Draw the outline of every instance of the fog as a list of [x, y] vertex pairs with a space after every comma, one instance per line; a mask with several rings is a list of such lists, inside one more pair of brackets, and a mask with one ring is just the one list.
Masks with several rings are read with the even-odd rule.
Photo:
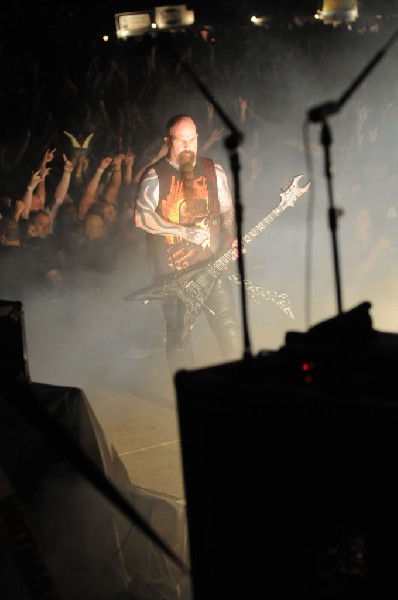
[[[222, 135], [205, 154], [224, 166], [235, 199], [231, 162], [224, 143], [229, 133], [225, 114], [244, 135], [238, 151], [243, 234], [272, 214], [273, 220], [248, 246], [243, 258], [246, 277], [256, 295], [247, 298], [247, 315], [242, 313], [240, 285], [231, 282], [242, 327], [246, 316], [252, 353], [282, 348], [288, 331], [306, 332], [309, 327], [338, 314], [336, 275], [329, 211], [332, 198], [339, 215], [335, 232], [343, 311], [368, 300], [374, 329], [394, 333], [398, 332], [396, 268], [398, 247], [396, 243], [398, 207], [397, 148], [398, 119], [397, 46], [393, 43], [340, 109], [323, 124], [307, 122], [308, 109], [330, 101], [339, 101], [364, 69], [385, 46], [394, 30], [394, 22], [385, 22], [379, 31], [361, 33], [344, 29], [313, 29], [237, 30], [215, 35], [215, 42], [202, 43], [197, 36], [179, 42], [183, 56], [221, 109], [209, 110], [209, 101], [183, 66], [167, 59], [164, 47], [153, 38], [147, 48], [134, 43], [111, 50], [68, 56], [62, 65], [51, 63], [46, 72], [47, 58], [32, 65], [29, 76], [36, 72], [36, 96], [22, 77], [28, 73], [14, 70], [3, 103], [4, 148], [31, 130], [31, 142], [19, 170], [1, 173], [2, 193], [22, 189], [41, 155], [33, 151], [54, 141], [62, 161], [62, 152], [71, 152], [63, 130], [86, 136], [95, 129], [90, 158], [94, 165], [117, 149], [117, 140], [130, 143], [137, 157], [137, 169], [162, 146], [165, 122], [177, 112], [191, 113], [197, 121], [202, 146], [214, 128], [223, 128]], [[66, 285], [56, 292], [32, 291], [20, 298], [4, 296], [4, 300], [22, 300], [30, 378], [35, 382], [81, 388], [92, 402], [122, 394], [141, 394], [156, 404], [174, 407], [174, 390], [165, 355], [165, 329], [160, 302], [126, 302], [123, 297], [150, 284], [151, 279], [145, 258], [145, 236], [137, 232], [108, 273], [81, 273], [82, 287]], [[197, 367], [218, 364], [222, 359], [202, 313], [192, 332]], [[282, 192], [297, 174], [303, 174], [302, 185], [311, 179], [311, 190], [276, 215]], [[331, 198], [325, 174], [325, 154], [321, 136], [326, 130], [331, 134]], [[27, 105], [12, 105], [24, 84], [30, 93], [20, 94]], [[98, 106], [105, 104], [107, 121]], [[48, 70], [54, 76], [45, 87]], [[359, 215], [366, 226], [358, 229]], [[357, 265], [368, 258], [361, 271]], [[82, 491], [78, 480], [75, 493]]]
[[[242, 47], [220, 42], [216, 49], [195, 50], [200, 61], [189, 60], [221, 108], [243, 133], [243, 142], [238, 148], [244, 234], [278, 206], [281, 191], [298, 173], [304, 173], [303, 184], [311, 176], [311, 190], [286, 209], [248, 247], [244, 259], [246, 279], [263, 290], [285, 295], [291, 309], [290, 316], [271, 300], [265, 298], [247, 299], [247, 316], [253, 352], [277, 348], [284, 344], [286, 332], [292, 330], [303, 331], [321, 320], [335, 316], [338, 311], [335, 263], [332, 250], [332, 233], [329, 224], [329, 198], [325, 170], [325, 150], [321, 142], [322, 123], [307, 123], [308, 109], [330, 100], [338, 101], [389, 39], [392, 29], [387, 27], [376, 34], [329, 30], [324, 36], [293, 32], [255, 33], [242, 40]], [[353, 277], [354, 262], [384, 235], [394, 230], [397, 184], [396, 124], [398, 92], [395, 68], [398, 49], [393, 45], [339, 110], [326, 121], [332, 138], [330, 147], [333, 201], [341, 216], [337, 219], [336, 234], [343, 311], [365, 300], [370, 302], [374, 328], [395, 332], [398, 326], [395, 307], [395, 246], [393, 237], [367, 274], [361, 277]], [[67, 289], [61, 298], [46, 306], [40, 297], [31, 299], [25, 309], [31, 373], [35, 380], [89, 387], [107, 383], [146, 386], [160, 390], [169, 377], [164, 356], [164, 327], [160, 307], [156, 301], [148, 304], [123, 302], [124, 295], [150, 283], [150, 277], [145, 265], [145, 238], [128, 255], [128, 251], [101, 291], [69, 295]], [[173, 83], [167, 72], [159, 77], [160, 84], [153, 89], [153, 103], [147, 112], [154, 117], [146, 134], [147, 146], [161, 145], [162, 128], [170, 113], [190, 112], [198, 118], [202, 142], [210, 130], [206, 118], [206, 102], [201, 92], [186, 73], [184, 92], [176, 97], [172, 94]], [[198, 366], [220, 361], [220, 357], [202, 316], [192, 334]], [[226, 168], [234, 192], [229, 156], [223, 142], [229, 133], [223, 117], [215, 110], [212, 125], [223, 128], [223, 136], [207, 153]], [[360, 207], [368, 207], [373, 223], [367, 245], [355, 238], [354, 223]], [[239, 121], [239, 98], [247, 100], [245, 123]], [[240, 288], [233, 283], [236, 294], [237, 310], [241, 311]], [[162, 51], [157, 48], [157, 70], [161, 70]], [[211, 69], [204, 68], [207, 51]]]

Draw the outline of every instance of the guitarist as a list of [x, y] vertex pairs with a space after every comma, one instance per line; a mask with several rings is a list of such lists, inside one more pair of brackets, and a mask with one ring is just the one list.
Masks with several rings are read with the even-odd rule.
[[[135, 207], [135, 225], [147, 232], [147, 258], [153, 276], [158, 280], [163, 276], [177, 274], [204, 261], [205, 264], [230, 247], [234, 240], [234, 208], [225, 172], [221, 166], [206, 158], [198, 156], [198, 135], [196, 125], [190, 116], [181, 114], [173, 117], [167, 122], [165, 140], [167, 147], [167, 154], [152, 164], [144, 171], [140, 180]], [[211, 329], [218, 343], [223, 359], [232, 360], [237, 358], [241, 350], [241, 346], [238, 334], [237, 317], [228, 278], [216, 280], [200, 305], [204, 310]], [[181, 296], [167, 293], [162, 303], [166, 324], [166, 348], [169, 367], [172, 374], [182, 368], [190, 368], [194, 366], [192, 345], [189, 333], [197, 316], [189, 311], [196, 311]]]

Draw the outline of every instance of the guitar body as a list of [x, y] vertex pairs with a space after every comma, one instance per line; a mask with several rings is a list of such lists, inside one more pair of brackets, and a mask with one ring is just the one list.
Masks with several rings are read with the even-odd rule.
[[142, 301], [147, 302], [151, 300], [155, 300], [164, 301], [167, 296], [173, 295], [178, 297], [192, 307], [192, 309], [197, 308], [199, 313], [202, 309], [216, 279], [206, 270], [208, 263], [199, 263], [192, 267], [167, 274], [156, 279], [153, 284], [127, 295], [122, 299], [125, 301]]

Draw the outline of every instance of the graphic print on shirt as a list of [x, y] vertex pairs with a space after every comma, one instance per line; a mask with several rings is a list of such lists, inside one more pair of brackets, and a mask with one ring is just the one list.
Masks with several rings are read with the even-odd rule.
[[[186, 226], [199, 226], [205, 229], [209, 229], [209, 214], [207, 182], [205, 177], [201, 176], [193, 180], [193, 186], [188, 195], [183, 182], [174, 176], [171, 178], [170, 191], [166, 198], [161, 201], [161, 213], [166, 220]], [[180, 237], [172, 235], [168, 235], [165, 240], [167, 245], [168, 264], [171, 269], [182, 269], [209, 257], [209, 243], [207, 242], [202, 246], [188, 242]]]

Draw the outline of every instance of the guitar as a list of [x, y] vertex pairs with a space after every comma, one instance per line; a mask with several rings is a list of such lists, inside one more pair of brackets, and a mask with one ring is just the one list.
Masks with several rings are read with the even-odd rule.
[[[215, 282], [223, 273], [235, 258], [237, 249], [233, 246], [213, 262], [204, 262], [198, 263], [192, 267], [165, 275], [159, 281], [136, 292], [132, 292], [124, 297], [123, 301], [142, 301], [147, 304], [150, 300], [163, 300], [168, 296], [172, 295], [176, 296], [186, 303], [187, 308], [186, 323], [183, 340], [193, 327], [203, 307], [214, 314], [211, 308], [206, 305], [206, 300]], [[288, 206], [294, 206], [296, 200], [308, 190], [311, 182], [303, 186], [299, 186], [299, 181], [305, 176], [301, 174], [294, 177], [286, 190], [280, 193], [281, 200], [278, 205], [242, 238], [242, 248], [244, 248], [269, 226]]]

